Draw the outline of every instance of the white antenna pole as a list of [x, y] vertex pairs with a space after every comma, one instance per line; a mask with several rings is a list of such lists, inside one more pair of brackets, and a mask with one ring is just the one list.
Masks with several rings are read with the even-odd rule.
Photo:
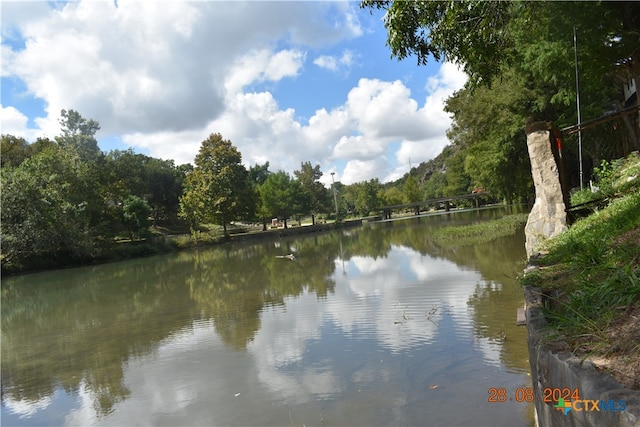
[[583, 173], [582, 150], [581, 123], [580, 101], [579, 80], [578, 66], [577, 45], [576, 27], [574, 25], [574, 30], [573, 34], [574, 38], [574, 45], [575, 65], [576, 95], [577, 109], [578, 133], [579, 155], [579, 166], [580, 188], [582, 191], [583, 187]]

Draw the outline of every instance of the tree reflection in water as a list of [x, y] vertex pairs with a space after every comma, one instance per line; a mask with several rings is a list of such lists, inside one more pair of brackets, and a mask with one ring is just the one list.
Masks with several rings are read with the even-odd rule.
[[[365, 227], [295, 238], [283, 238], [276, 242], [244, 243], [92, 267], [5, 278], [2, 282], [2, 406], [17, 402], [35, 407], [51, 398], [58, 388], [69, 394], [90, 393], [97, 415], [104, 416], [113, 412], [115, 405], [126, 400], [131, 394], [124, 381], [124, 369], [131, 360], [151, 354], [167, 339], [193, 327], [194, 322], [211, 320], [222, 341], [234, 351], [245, 351], [261, 329], [261, 314], [268, 308], [286, 308], [286, 300], [314, 295], [316, 299], [329, 299], [336, 291], [336, 277], [348, 275], [348, 271], [342, 271], [350, 262], [372, 260], [388, 257], [392, 248], [402, 247], [436, 259], [446, 259], [462, 267], [478, 270], [485, 282], [504, 282], [503, 272], [513, 270], [514, 253], [525, 252], [518, 239], [506, 239], [498, 244], [462, 247], [437, 245], [428, 237], [444, 221], [451, 223], [473, 221], [473, 213], [467, 216], [449, 215], [435, 222], [425, 219], [376, 224]], [[501, 294], [481, 285], [468, 302], [474, 309], [475, 333], [480, 339], [492, 339], [504, 330], [505, 318], [495, 315]], [[499, 358], [515, 368], [522, 365], [522, 353], [510, 348], [508, 339]], [[289, 253], [295, 253], [295, 261], [276, 258]]]

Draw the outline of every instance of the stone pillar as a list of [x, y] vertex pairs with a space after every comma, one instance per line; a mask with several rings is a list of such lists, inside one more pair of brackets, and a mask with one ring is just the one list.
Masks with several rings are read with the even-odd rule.
[[526, 241], [525, 246], [529, 258], [539, 253], [539, 245], [545, 240], [556, 236], [567, 229], [566, 220], [566, 208], [561, 187], [559, 171], [551, 147], [551, 127], [547, 122], [527, 123], [527, 136], [527, 143], [536, 195], [535, 203], [529, 215], [525, 230]]

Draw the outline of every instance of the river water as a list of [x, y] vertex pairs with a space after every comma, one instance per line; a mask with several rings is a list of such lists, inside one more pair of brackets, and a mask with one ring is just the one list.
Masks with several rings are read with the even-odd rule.
[[[525, 266], [524, 233], [497, 239], [481, 246], [440, 245], [428, 237], [436, 227], [495, 218], [514, 208], [493, 208], [367, 225], [333, 232], [258, 242], [232, 244], [110, 264], [2, 278], [2, 425], [61, 425], [354, 426], [530, 426], [533, 422], [532, 404], [516, 401], [530, 385], [525, 328], [516, 326], [516, 308], [522, 304], [522, 292], [515, 278]], [[494, 389], [506, 389], [504, 402], [490, 402]], [[277, 258], [292, 253], [296, 260]]]

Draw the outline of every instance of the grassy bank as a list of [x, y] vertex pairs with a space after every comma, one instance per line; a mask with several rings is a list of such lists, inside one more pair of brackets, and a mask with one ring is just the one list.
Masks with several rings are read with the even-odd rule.
[[465, 245], [480, 244], [488, 242], [496, 238], [509, 235], [513, 235], [527, 220], [528, 214], [513, 214], [491, 221], [485, 221], [473, 224], [458, 226], [451, 226], [439, 228], [433, 233], [432, 238], [438, 242], [444, 244]]
[[580, 355], [599, 358], [604, 366], [612, 369], [621, 383], [636, 388], [640, 387], [640, 260], [640, 158], [634, 154], [611, 164], [604, 164], [598, 170], [599, 190], [593, 193], [589, 190], [577, 193], [581, 203], [595, 201], [591, 214], [577, 221], [565, 233], [545, 243], [543, 256], [533, 262], [540, 268], [522, 278], [523, 284], [542, 288], [546, 296], [545, 314], [555, 337], [570, 350]]

